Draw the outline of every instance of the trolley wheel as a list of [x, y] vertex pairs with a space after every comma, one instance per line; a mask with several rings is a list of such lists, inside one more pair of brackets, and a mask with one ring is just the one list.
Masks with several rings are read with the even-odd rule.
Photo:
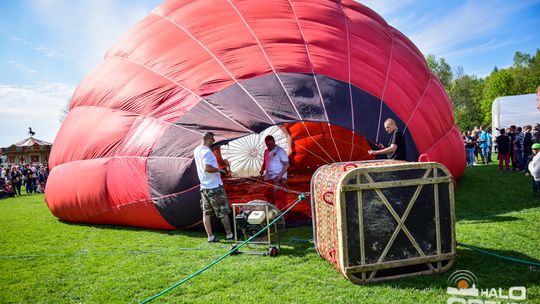
[[237, 246], [235, 243], [234, 245], [232, 245], [230, 250], [232, 251], [231, 254], [232, 255], [238, 255], [239, 253], [237, 249], [236, 250]]
[[271, 246], [268, 253], [270, 257], [276, 257], [278, 255], [279, 251], [277, 247], [273, 246]]

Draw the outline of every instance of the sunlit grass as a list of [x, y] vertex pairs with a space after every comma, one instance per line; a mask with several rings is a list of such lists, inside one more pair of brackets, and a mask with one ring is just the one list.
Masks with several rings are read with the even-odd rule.
[[[0, 200], [0, 303], [131, 303], [140, 302], [184, 278], [228, 251], [228, 243], [208, 244], [203, 232], [164, 231], [108, 226], [81, 225], [62, 222], [53, 217], [47, 208], [42, 194]], [[503, 261], [459, 247], [455, 266], [447, 273], [409, 278], [361, 286], [351, 284], [318, 255], [310, 243], [288, 242], [293, 239], [311, 239], [311, 227], [287, 229], [281, 237], [285, 244], [277, 258], [244, 255], [229, 257], [201, 275], [157, 299], [155, 303], [399, 303], [446, 303], [447, 277], [455, 269], [465, 269], [474, 272], [484, 288], [507, 288], [513, 286], [526, 286], [528, 303], [540, 303], [540, 269]], [[540, 199], [531, 195], [530, 180], [521, 174], [500, 174], [495, 166], [480, 166], [469, 169], [458, 183], [456, 193], [457, 237], [459, 241], [501, 254], [529, 260], [540, 260]]]

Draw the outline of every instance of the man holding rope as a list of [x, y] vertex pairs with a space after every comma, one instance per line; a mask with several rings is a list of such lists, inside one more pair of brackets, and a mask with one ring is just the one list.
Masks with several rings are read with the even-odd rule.
[[370, 150], [367, 152], [371, 155], [387, 155], [388, 159], [402, 160], [406, 160], [406, 156], [405, 139], [403, 134], [397, 127], [396, 122], [391, 118], [387, 118], [384, 123], [384, 127], [388, 134], [392, 135], [391, 137], [387, 148], [381, 145], [379, 146], [380, 150]]
[[264, 153], [263, 163], [259, 174], [264, 177], [264, 181], [268, 183], [273, 183], [274, 187], [269, 188], [265, 193], [265, 197], [269, 202], [274, 204], [277, 208], [281, 210], [287, 206], [287, 194], [282, 188], [286, 188], [287, 172], [289, 165], [289, 160], [286, 151], [275, 143], [274, 136], [268, 135], [265, 139], [265, 143], [267, 148]]
[[226, 174], [226, 171], [218, 167], [217, 159], [210, 148], [215, 141], [213, 132], [206, 132], [202, 138], [202, 144], [194, 149], [194, 158], [197, 170], [197, 174], [200, 181], [201, 204], [201, 208], [203, 212], [203, 224], [208, 237], [208, 242], [218, 242], [217, 237], [213, 234], [211, 222], [211, 217], [214, 213], [219, 218], [224, 227], [227, 234], [226, 239], [230, 241], [234, 239], [231, 229], [230, 221], [228, 216], [231, 212], [221, 178], [220, 174]]

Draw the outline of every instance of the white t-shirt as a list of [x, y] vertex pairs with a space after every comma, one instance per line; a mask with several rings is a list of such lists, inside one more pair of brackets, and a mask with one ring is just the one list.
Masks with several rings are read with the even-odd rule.
[[200, 181], [200, 185], [201, 189], [213, 189], [218, 187], [223, 184], [219, 173], [209, 173], [205, 171], [205, 166], [210, 165], [218, 169], [217, 159], [209, 147], [202, 145], [199, 146], [194, 149], [194, 157], [197, 169], [197, 174]]
[[[271, 151], [265, 150], [264, 154], [265, 168], [266, 171], [265, 180], [270, 180], [276, 178], [283, 170], [286, 164], [289, 160], [286, 151], [282, 148], [277, 145]], [[285, 172], [282, 177], [283, 179], [287, 179], [287, 172]]]
[[530, 173], [533, 177], [535, 181], [540, 181], [540, 153], [537, 153], [529, 163], [528, 165], [528, 169]]

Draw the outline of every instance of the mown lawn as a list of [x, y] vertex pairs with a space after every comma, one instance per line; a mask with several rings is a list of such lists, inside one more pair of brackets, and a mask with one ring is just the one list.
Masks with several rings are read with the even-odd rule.
[[[109, 226], [80, 225], [58, 221], [47, 209], [42, 195], [23, 196], [19, 198], [0, 200], [0, 303], [137, 303], [174, 284], [228, 251], [229, 243], [209, 244], [201, 231], [161, 231]], [[480, 288], [508, 288], [514, 286], [527, 286], [527, 303], [540, 303], [540, 268], [503, 261], [460, 247], [455, 264], [451, 271], [441, 274], [409, 278], [360, 286], [354, 285], [345, 279], [317, 254], [310, 243], [291, 241], [311, 238], [311, 227], [287, 229], [283, 234], [282, 241], [286, 242], [277, 258], [244, 255], [229, 257], [202, 274], [151, 303], [435, 303], [445, 303], [449, 297], [446, 293], [448, 275], [459, 268], [471, 271], [478, 277]], [[456, 192], [457, 238], [459, 242], [470, 244], [500, 254], [528, 260], [540, 261], [540, 200], [531, 194], [530, 180], [521, 174], [502, 174], [493, 166], [479, 166], [467, 170], [458, 183]]]

